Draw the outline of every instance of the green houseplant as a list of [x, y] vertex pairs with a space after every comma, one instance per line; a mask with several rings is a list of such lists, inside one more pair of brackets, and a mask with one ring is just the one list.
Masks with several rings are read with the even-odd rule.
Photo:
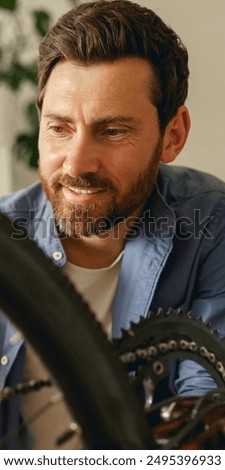
[[[4, 83], [13, 93], [19, 94], [23, 86], [28, 86], [30, 97], [24, 106], [23, 112], [24, 116], [25, 128], [23, 132], [19, 132], [15, 137], [13, 148], [13, 153], [17, 158], [22, 159], [31, 167], [36, 168], [38, 160], [38, 150], [37, 145], [39, 124], [35, 101], [37, 86], [37, 49], [39, 41], [46, 33], [51, 25], [51, 15], [48, 10], [38, 9], [29, 10], [26, 16], [28, 16], [29, 30], [24, 25], [24, 12], [22, 0], [0, 0], [0, 85]], [[70, 0], [69, 3], [74, 5], [77, 0]], [[65, 5], [68, 1], [69, 0], [65, 0]]]

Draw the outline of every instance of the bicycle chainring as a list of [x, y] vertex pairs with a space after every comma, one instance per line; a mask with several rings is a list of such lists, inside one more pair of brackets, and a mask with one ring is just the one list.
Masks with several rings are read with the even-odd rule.
[[210, 325], [204, 324], [200, 318], [195, 318], [191, 313], [185, 314], [179, 309], [170, 309], [166, 311], [160, 308], [157, 313], [150, 312], [148, 319], [141, 318], [139, 324], [131, 323], [129, 331], [123, 331], [121, 339], [115, 340], [115, 347], [118, 356], [129, 372], [135, 372], [135, 382], [137, 386], [146, 377], [150, 377], [155, 388], [162, 378], [169, 373], [169, 366], [172, 360], [178, 360], [187, 359], [195, 361], [205, 368], [215, 381], [219, 387], [224, 387], [225, 383], [225, 340], [219, 338], [218, 334], [210, 328]]

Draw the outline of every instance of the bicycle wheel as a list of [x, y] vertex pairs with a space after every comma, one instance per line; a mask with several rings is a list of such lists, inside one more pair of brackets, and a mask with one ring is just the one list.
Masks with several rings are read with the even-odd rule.
[[72, 415], [77, 418], [82, 428], [88, 449], [154, 449], [154, 444], [143, 411], [122, 366], [117, 358], [112, 345], [106, 338], [94, 316], [70, 283], [63, 275], [60, 269], [53, 264], [31, 240], [15, 240], [11, 238], [12, 227], [8, 218], [0, 213], [0, 304], [6, 314], [29, 341], [47, 367], [62, 391]]

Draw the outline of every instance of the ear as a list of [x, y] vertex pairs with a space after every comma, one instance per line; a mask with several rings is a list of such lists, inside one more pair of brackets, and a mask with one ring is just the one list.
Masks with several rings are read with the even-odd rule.
[[171, 119], [166, 128], [164, 133], [163, 140], [163, 147], [161, 157], [161, 161], [164, 163], [169, 163], [174, 161], [183, 148], [186, 142], [189, 132], [191, 123], [189, 113], [186, 106], [179, 107], [176, 115]]

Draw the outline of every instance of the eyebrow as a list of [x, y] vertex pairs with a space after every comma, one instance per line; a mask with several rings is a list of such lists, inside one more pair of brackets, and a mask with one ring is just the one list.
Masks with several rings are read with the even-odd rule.
[[117, 115], [107, 115], [109, 116], [104, 116], [101, 118], [96, 119], [95, 123], [98, 125], [104, 124], [107, 123], [112, 123], [116, 122], [125, 123], [139, 123], [142, 121], [139, 119], [131, 116], [127, 116], [121, 115], [123, 116]]
[[60, 121], [62, 121], [68, 123], [73, 123], [73, 121], [70, 117], [55, 113], [45, 113], [43, 116], [48, 119], [54, 119]]
[[[116, 115], [106, 115], [95, 120], [92, 124], [96, 126], [100, 126], [106, 124], [117, 122], [131, 124], [140, 124], [141, 120], [132, 116]], [[75, 121], [68, 116], [55, 113], [46, 113], [45, 112], [44, 117], [49, 119], [53, 119], [67, 123], [73, 124], [74, 122]]]

